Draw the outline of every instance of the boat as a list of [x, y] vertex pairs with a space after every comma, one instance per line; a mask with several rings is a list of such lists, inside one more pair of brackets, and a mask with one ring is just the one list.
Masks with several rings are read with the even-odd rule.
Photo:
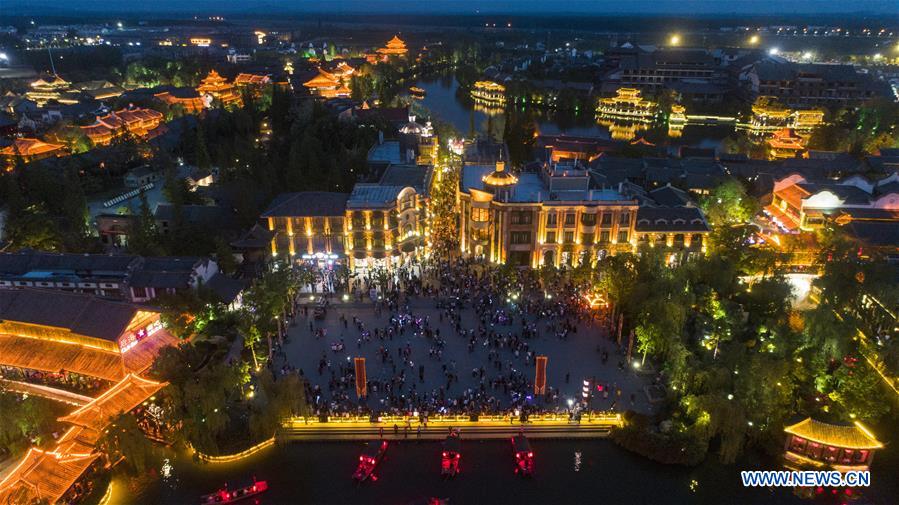
[[534, 454], [526, 437], [521, 433], [512, 437], [511, 441], [515, 460], [515, 467], [514, 472], [518, 475], [525, 477], [532, 476], [535, 468]]
[[372, 441], [367, 442], [359, 458], [359, 462], [356, 470], [353, 475], [353, 479], [361, 483], [371, 478], [375, 482], [378, 477], [373, 473], [377, 466], [383, 459], [387, 449], [388, 444], [386, 440]]
[[411, 86], [409, 89], [410, 94], [414, 97], [423, 97], [426, 95], [426, 91], [422, 88], [415, 86]]
[[453, 432], [444, 440], [442, 449], [441, 474], [445, 477], [453, 477], [460, 473], [461, 447], [461, 440], [458, 432]]
[[233, 490], [228, 489], [227, 484], [222, 488], [214, 493], [201, 496], [200, 505], [215, 504], [227, 504], [234, 503], [239, 501], [265, 492], [268, 488], [267, 481], [255, 481], [255, 478], [252, 485], [247, 486]]

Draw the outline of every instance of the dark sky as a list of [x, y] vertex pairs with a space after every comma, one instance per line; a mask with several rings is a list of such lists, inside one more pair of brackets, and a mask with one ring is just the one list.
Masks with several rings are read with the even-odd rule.
[[460, 13], [492, 12], [514, 14], [543, 13], [644, 14], [705, 14], [728, 13], [767, 14], [873, 12], [896, 15], [899, 11], [899, 0], [413, 0], [132, 0], [0, 0], [7, 8], [1, 9], [10, 13], [43, 9], [59, 11], [174, 12], [241, 12], [314, 11], [318, 12], [427, 13], [447, 12]]

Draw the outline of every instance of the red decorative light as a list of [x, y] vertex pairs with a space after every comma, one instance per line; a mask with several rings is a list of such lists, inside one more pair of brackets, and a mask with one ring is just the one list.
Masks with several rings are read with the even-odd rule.
[[533, 457], [533, 452], [528, 452], [528, 457], [531, 458]]

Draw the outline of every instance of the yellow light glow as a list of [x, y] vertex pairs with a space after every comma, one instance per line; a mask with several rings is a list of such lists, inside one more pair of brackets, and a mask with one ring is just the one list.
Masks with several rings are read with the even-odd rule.
[[758, 35], [752, 35], [749, 39], [749, 44], [754, 45], [755, 45], [759, 43], [760, 39]]
[[681, 41], [681, 38], [679, 34], [675, 34], [671, 36], [669, 40], [669, 44], [673, 46], [679, 45]]

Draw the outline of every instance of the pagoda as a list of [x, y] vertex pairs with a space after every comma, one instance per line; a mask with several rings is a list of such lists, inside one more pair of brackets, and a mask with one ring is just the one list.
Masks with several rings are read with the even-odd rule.
[[210, 97], [221, 101], [224, 106], [240, 105], [241, 97], [233, 85], [227, 82], [225, 78], [218, 74], [215, 70], [211, 70], [207, 77], [203, 79], [197, 88], [197, 92], [202, 96]]
[[794, 158], [803, 154], [806, 150], [803, 138], [796, 134], [795, 130], [791, 128], [783, 128], [774, 132], [772, 136], [767, 141], [769, 148], [770, 157], [774, 159], [781, 159]]
[[395, 35], [392, 39], [387, 42], [386, 47], [377, 49], [377, 53], [386, 56], [403, 56], [407, 54], [408, 50], [406, 47], [405, 42]]

